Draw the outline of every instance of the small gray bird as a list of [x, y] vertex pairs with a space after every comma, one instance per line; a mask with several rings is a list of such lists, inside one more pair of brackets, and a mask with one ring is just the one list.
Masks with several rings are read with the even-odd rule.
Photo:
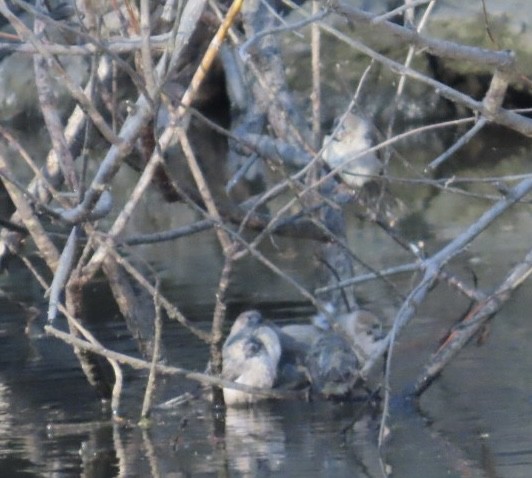
[[378, 175], [382, 170], [382, 164], [374, 152], [360, 154], [373, 146], [369, 126], [367, 122], [359, 116], [349, 112], [344, 117], [339, 130], [334, 136], [330, 135], [325, 136], [323, 144], [325, 148], [322, 157], [331, 169], [341, 168], [338, 172], [343, 181], [348, 185], [356, 189], [360, 188], [366, 183], [372, 179], [371, 176]]
[[342, 314], [338, 314], [330, 304], [326, 304], [330, 319], [321, 314], [312, 317], [312, 324], [287, 325], [280, 329], [280, 337], [283, 350], [283, 356], [280, 362], [287, 361], [284, 367], [280, 367], [282, 378], [284, 369], [290, 364], [293, 369], [304, 367], [306, 371], [306, 378], [314, 392], [326, 398], [337, 397], [341, 398], [350, 394], [360, 381], [359, 371], [379, 345], [382, 338], [382, 325], [380, 319], [370, 312], [363, 310]]
[[[238, 383], [271, 390], [277, 378], [277, 371], [281, 353], [281, 346], [278, 336], [273, 327], [264, 321], [260, 313], [256, 311], [246, 311], [237, 317], [225, 342], [222, 351], [223, 363], [222, 378]], [[225, 403], [229, 406], [249, 404], [265, 398], [261, 395], [248, 393], [230, 388], [223, 389]]]
[[302, 367], [306, 370], [307, 383], [310, 382], [313, 392], [326, 398], [347, 396], [359, 379], [359, 362], [356, 354], [348, 338], [332, 329], [328, 330], [311, 324], [304, 325], [291, 325], [280, 328], [284, 337], [280, 340], [283, 345], [283, 356], [292, 361], [293, 368]]
[[324, 330], [335, 330], [346, 337], [354, 349], [358, 359], [363, 365], [370, 356], [379, 348], [381, 339], [383, 338], [383, 325], [381, 319], [371, 312], [366, 310], [360, 309], [353, 312], [343, 313], [337, 314], [329, 303], [324, 307], [328, 310], [332, 317], [332, 322], [329, 322], [325, 316], [320, 313], [313, 317], [312, 321], [315, 326]]
[[312, 389], [326, 398], [337, 397], [343, 397], [349, 394], [356, 384], [359, 378], [359, 363], [356, 354], [346, 338], [332, 331], [324, 331], [320, 338], [316, 341], [310, 349], [306, 359], [306, 364], [311, 380]]

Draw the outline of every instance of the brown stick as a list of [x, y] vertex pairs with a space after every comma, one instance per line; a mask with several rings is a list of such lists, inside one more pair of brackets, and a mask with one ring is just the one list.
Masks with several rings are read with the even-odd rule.
[[[302, 392], [296, 392], [257, 388], [233, 382], [198, 372], [193, 372], [183, 368], [157, 364], [156, 367], [157, 372], [166, 375], [180, 375], [185, 378], [209, 385], [234, 389], [252, 394], [256, 394], [267, 397], [283, 399], [292, 399], [303, 398], [307, 395]], [[134, 369], [147, 370], [151, 369], [151, 363], [141, 359], [134, 358], [124, 354], [112, 351], [98, 344], [93, 344], [61, 331], [52, 326], [47, 325], [44, 330], [51, 335], [71, 345], [103, 356], [109, 359], [128, 365]]]

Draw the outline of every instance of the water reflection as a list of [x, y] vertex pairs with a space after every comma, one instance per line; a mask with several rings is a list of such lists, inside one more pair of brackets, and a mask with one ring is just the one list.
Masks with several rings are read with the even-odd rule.
[[272, 472], [277, 472], [281, 470], [286, 458], [285, 438], [281, 421], [281, 417], [274, 414], [268, 408], [262, 407], [234, 409], [227, 409], [225, 420], [225, 448], [228, 458], [230, 469], [238, 472], [244, 477], [261, 476], [268, 475]]

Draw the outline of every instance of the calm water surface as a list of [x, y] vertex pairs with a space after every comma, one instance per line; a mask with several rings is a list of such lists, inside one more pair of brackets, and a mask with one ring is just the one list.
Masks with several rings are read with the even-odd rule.
[[[3, 476], [287, 476], [383, 476], [376, 441], [378, 422], [373, 414], [356, 404], [336, 403], [268, 403], [251, 410], [229, 410], [224, 420], [212, 412], [209, 402], [201, 401], [172, 411], [158, 410], [153, 417], [153, 425], [147, 432], [132, 426], [111, 425], [108, 421], [109, 411], [100, 402], [80, 371], [76, 359], [68, 347], [47, 336], [27, 336], [24, 329], [27, 318], [11, 304], [3, 302], [0, 329], [0, 463]], [[393, 437], [383, 457], [397, 476], [442, 476], [529, 477], [532, 467], [532, 385], [529, 379], [532, 373], [531, 332], [528, 319], [532, 304], [530, 290], [523, 289], [494, 322], [488, 343], [481, 347], [470, 345], [446, 370], [444, 375], [423, 398], [418, 412], [399, 400], [393, 405], [391, 422]], [[421, 317], [400, 339], [394, 366], [394, 386], [398, 391], [412, 380], [430, 350], [435, 336], [450, 323], [437, 316], [437, 308], [446, 309], [445, 300], [450, 292], [442, 290], [430, 308], [435, 315]], [[165, 324], [165, 342], [171, 363], [201, 371], [207, 356], [206, 348], [173, 324]], [[99, 321], [92, 327], [99, 338], [113, 349], [136, 354], [123, 322], [111, 315], [105, 321]], [[127, 372], [122, 414], [133, 422], [137, 421], [146, 376]], [[158, 401], [197, 387], [175, 378], [160, 379]]]

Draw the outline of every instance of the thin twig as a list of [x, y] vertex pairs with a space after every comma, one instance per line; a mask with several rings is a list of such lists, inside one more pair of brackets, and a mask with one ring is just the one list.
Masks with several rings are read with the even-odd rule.
[[31, 42], [42, 56], [48, 60], [51, 72], [59, 77], [62, 83], [90, 117], [101, 133], [111, 144], [118, 144], [120, 141], [108, 125], [103, 117], [95, 107], [89, 100], [83, 91], [65, 71], [61, 65], [49, 52], [44, 44], [34, 35], [32, 31], [25, 26], [23, 22], [16, 17], [7, 6], [4, 0], [0, 0], [0, 13], [6, 17], [21, 37]]
[[152, 100], [157, 93], [158, 87], [157, 82], [157, 76], [154, 72], [151, 43], [150, 40], [151, 33], [150, 18], [150, 4], [149, 0], [140, 0], [140, 25], [142, 41], [141, 52], [141, 56], [143, 72], [143, 76], [145, 80], [147, 90]]
[[[512, 54], [506, 51], [492, 51], [476, 47], [468, 46], [448, 41], [430, 38], [422, 35], [417, 32], [389, 21], [385, 21], [372, 25], [375, 31], [387, 37], [391, 36], [397, 39], [397, 42], [408, 43], [415, 46], [419, 49], [424, 49], [437, 56], [457, 60], [473, 61], [480, 64], [495, 68], [513, 68], [515, 65], [515, 60]], [[328, 4], [330, 8], [338, 14], [347, 18], [351, 21], [357, 24], [371, 24], [376, 15], [350, 5], [346, 2], [341, 0], [329, 0]]]
[[412, 9], [415, 7], [423, 5], [435, 0], [418, 0], [416, 1], [411, 1], [405, 2], [405, 4], [398, 7], [383, 14], [377, 16], [372, 19], [371, 24], [376, 24], [402, 14], [405, 10]]
[[482, 130], [487, 123], [487, 119], [483, 117], [457, 141], [443, 153], [426, 166], [425, 172], [429, 172], [434, 170], [451, 157], [453, 154], [464, 146], [475, 136]]
[[[196, 381], [203, 384], [233, 389], [259, 395], [273, 398], [290, 399], [304, 398], [306, 394], [297, 392], [258, 388], [222, 379], [209, 375], [198, 372], [193, 372], [183, 368], [157, 364], [155, 368], [158, 373], [166, 375], [179, 375], [185, 378]], [[47, 325], [44, 330], [51, 335], [77, 348], [97, 354], [139, 370], [149, 370], [152, 366], [150, 362], [110, 350], [100, 345], [94, 344], [78, 338], [59, 330], [53, 326]]]
[[[100, 243], [99, 244], [105, 243], [108, 248], [108, 252], [118, 264], [122, 266], [131, 277], [144, 288], [147, 292], [153, 296], [156, 294], [156, 288], [148, 281], [144, 275], [133, 266], [129, 260], [123, 257], [117, 252], [115, 247], [108, 244], [109, 242], [95, 234], [91, 237]], [[203, 341], [208, 343], [211, 341], [210, 334], [193, 325], [180, 311], [177, 306], [173, 305], [170, 301], [160, 294], [158, 300], [167, 313], [169, 317], [178, 322]]]
[[150, 412], [153, 394], [155, 390], [156, 372], [157, 374], [156, 366], [159, 359], [161, 338], [162, 336], [162, 327], [161, 306], [159, 300], [159, 289], [160, 285], [157, 281], [156, 288], [156, 293], [153, 298], [155, 313], [155, 319], [154, 324], [155, 328], [154, 337], [154, 343], [151, 364], [142, 407], [141, 418], [144, 419], [148, 417]]
[[27, 200], [25, 195], [16, 187], [12, 184], [11, 180], [14, 176], [4, 155], [0, 153], [0, 177], [9, 179], [9, 181], [3, 180], [4, 186], [17, 210], [22, 222], [34, 241], [42, 256], [51, 270], [55, 271], [58, 265], [60, 256], [56, 247], [47, 235], [38, 217]]
[[[313, 21], [311, 29], [311, 48], [312, 78], [312, 90], [311, 94], [312, 108], [312, 119], [313, 147], [318, 150], [321, 138], [321, 53], [321, 43], [319, 26]], [[319, 8], [319, 1], [313, 0], [312, 5], [312, 13], [315, 16]]]
[[[224, 265], [220, 277], [217, 291], [215, 295], [215, 307], [211, 329], [210, 358], [210, 362], [213, 374], [218, 375], [222, 374], [222, 364], [223, 366], [222, 352], [223, 327], [225, 320], [227, 305], [227, 293], [230, 282], [230, 278], [233, 268], [234, 259], [232, 251], [225, 251], [225, 256]], [[213, 402], [216, 404], [223, 404], [223, 392], [218, 388], [213, 388]]]
[[[388, 353], [386, 367], [388, 375], [391, 367], [395, 339], [403, 328], [408, 324], [425, 298], [438, 276], [440, 269], [456, 255], [460, 253], [464, 248], [486, 228], [510, 207], [532, 190], [532, 178], [521, 182], [509, 192], [507, 196], [503, 198], [481, 216], [477, 221], [470, 225], [467, 229], [438, 252], [424, 262], [424, 268], [425, 272], [423, 277], [416, 287], [412, 290], [396, 315], [392, 329], [382, 341], [375, 353], [369, 358], [361, 371], [361, 376], [366, 376], [384, 353]], [[379, 435], [381, 445], [385, 435], [386, 425], [386, 415], [383, 414]], [[389, 388], [385, 393], [384, 410], [388, 407], [391, 394]]]
[[247, 50], [255, 43], [266, 36], [295, 31], [317, 21], [325, 18], [330, 12], [324, 10], [320, 12], [313, 10], [312, 16], [300, 21], [278, 27], [268, 29], [257, 33], [246, 40], [239, 48], [239, 54], [245, 62], [249, 57]]
[[[52, 147], [55, 152], [62, 170], [66, 183], [71, 191], [77, 191], [79, 188], [79, 180], [76, 173], [74, 165], [74, 159], [68, 147], [58, 106], [58, 102], [52, 88], [52, 83], [51, 78], [48, 72], [49, 67], [47, 59], [39, 55], [34, 55], [33, 61], [34, 65], [35, 77], [39, 100], [40, 108], [52, 143]], [[44, 24], [36, 19], [34, 26], [36, 36], [41, 36], [44, 31]]]
[[[199, 191], [207, 209], [213, 220], [218, 223], [222, 222], [216, 202], [213, 197], [209, 187], [201, 170], [185, 130], [181, 127], [176, 127], [176, 133], [181, 145], [190, 170], [193, 176]], [[225, 254], [228, 254], [232, 245], [230, 239], [222, 229], [217, 228], [216, 233]]]
[[73, 266], [76, 247], [76, 238], [78, 229], [76, 225], [75, 227], [73, 227], [61, 254], [58, 266], [55, 272], [50, 289], [50, 293], [47, 318], [49, 322], [53, 322], [56, 317], [58, 308], [60, 301], [60, 294], [67, 282]]
[[[421, 19], [419, 23], [416, 27], [416, 32], [419, 33], [422, 31], [436, 3], [436, 0], [431, 0], [429, 4], [425, 10]], [[416, 50], [415, 46], [411, 45], [408, 50], [407, 57], [404, 63], [404, 67], [410, 67], [415, 54]], [[399, 80], [397, 89], [396, 94], [396, 98], [402, 96], [405, 83], [406, 85], [406, 76], [402, 75]], [[412, 8], [414, 7], [413, 2], [405, 2], [405, 7]]]

